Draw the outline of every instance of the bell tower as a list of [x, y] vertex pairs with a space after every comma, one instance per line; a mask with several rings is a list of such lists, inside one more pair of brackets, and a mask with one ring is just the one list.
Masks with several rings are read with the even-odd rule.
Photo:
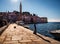
[[20, 0], [20, 15], [22, 15], [22, 4]]

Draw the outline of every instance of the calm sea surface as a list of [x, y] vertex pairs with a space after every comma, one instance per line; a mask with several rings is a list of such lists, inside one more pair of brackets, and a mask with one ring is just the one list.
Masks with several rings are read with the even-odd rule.
[[[54, 30], [59, 30], [60, 28], [60, 22], [47, 22], [49, 23], [41, 24], [36, 24], [37, 30], [37, 32], [41, 34], [49, 37], [54, 38], [54, 36], [49, 33], [49, 31]], [[30, 30], [34, 30], [34, 24], [29, 24], [30, 28], [29, 26]]]

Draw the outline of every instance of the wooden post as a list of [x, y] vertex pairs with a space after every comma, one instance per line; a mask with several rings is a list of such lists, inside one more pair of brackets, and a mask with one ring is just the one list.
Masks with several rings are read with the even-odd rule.
[[[31, 21], [34, 25], [34, 29], [35, 27], [33, 34], [36, 34], [37, 33], [36, 26], [36, 21], [35, 23], [32, 17], [31, 19]], [[35, 17], [35, 14], [34, 15]]]
[[36, 24], [34, 22], [34, 29], [35, 27], [33, 34], [36, 34], [37, 32], [36, 28]]
[[36, 34], [37, 30], [36, 29], [36, 24], [33, 20], [33, 18], [31, 18], [31, 23], [35, 24], [34, 25], [34, 29], [35, 28], [33, 32], [33, 34]]

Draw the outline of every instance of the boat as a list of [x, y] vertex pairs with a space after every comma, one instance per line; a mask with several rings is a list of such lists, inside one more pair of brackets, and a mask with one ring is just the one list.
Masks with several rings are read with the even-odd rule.
[[51, 34], [56, 38], [60, 38], [60, 30], [52, 30], [54, 31], [50, 31], [50, 35]]
[[25, 28], [29, 29], [29, 26], [28, 25], [24, 25]]
[[16, 24], [20, 25], [24, 25], [24, 22], [22, 21], [17, 21]]

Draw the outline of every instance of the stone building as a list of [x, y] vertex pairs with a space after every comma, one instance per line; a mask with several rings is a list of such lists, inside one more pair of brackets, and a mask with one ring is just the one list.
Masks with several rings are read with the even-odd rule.
[[16, 11], [10, 12], [0, 12], [0, 14], [2, 14], [4, 19], [5, 19], [9, 22], [13, 22], [13, 23], [17, 21], [24, 21], [24, 23], [46, 23], [47, 21], [47, 17], [40, 17], [34, 14], [33, 15], [28, 12], [22, 12], [22, 3], [20, 1], [20, 10], [19, 8], [20, 12]]
[[20, 13], [17, 19], [19, 21], [24, 21], [26, 23], [33, 23], [31, 21], [35, 22], [36, 23], [46, 23], [47, 21], [47, 17], [40, 17], [34, 14], [35, 15], [33, 15], [28, 12], [22, 12], [22, 3], [20, 1]]

